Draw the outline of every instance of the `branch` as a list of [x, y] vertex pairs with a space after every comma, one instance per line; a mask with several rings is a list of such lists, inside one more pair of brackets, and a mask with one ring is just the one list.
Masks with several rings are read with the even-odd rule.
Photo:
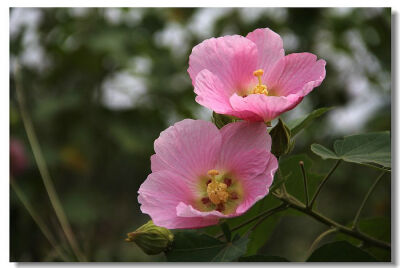
[[283, 195], [273, 193], [275, 197], [276, 197], [285, 203], [290, 207], [306, 214], [320, 222], [330, 227], [336, 228], [338, 231], [358, 239], [363, 241], [371, 245], [385, 249], [390, 250], [391, 246], [390, 243], [385, 242], [374, 238], [358, 230], [353, 230], [353, 229], [340, 224], [329, 218], [315, 211], [311, 208], [306, 207], [303, 203], [294, 197], [289, 194]]

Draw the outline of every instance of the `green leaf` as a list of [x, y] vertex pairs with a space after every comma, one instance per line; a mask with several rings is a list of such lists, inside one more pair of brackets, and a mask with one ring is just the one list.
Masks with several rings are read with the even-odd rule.
[[224, 115], [213, 112], [212, 117], [212, 121], [219, 129], [228, 124], [234, 122], [238, 121], [238, 119], [232, 116]]
[[328, 159], [341, 159], [336, 154], [329, 149], [319, 144], [312, 144], [311, 146], [311, 150], [316, 154], [320, 156], [321, 158], [325, 160]]
[[364, 165], [375, 164], [372, 166], [376, 167], [376, 165], [391, 169], [391, 149], [390, 132], [374, 132], [376, 133], [371, 133], [348, 136], [345, 137], [341, 140], [336, 140], [334, 144], [334, 152], [321, 145], [314, 144], [310, 147], [312, 151], [324, 159], [341, 159], [345, 161]]
[[293, 136], [297, 135], [300, 131], [308, 126], [312, 123], [312, 121], [319, 117], [328, 111], [334, 108], [335, 107], [327, 107], [323, 108], [320, 108], [315, 110], [309, 114], [303, 117], [297, 119], [293, 121], [288, 124], [290, 128], [292, 136]]
[[307, 262], [376, 262], [378, 261], [369, 254], [359, 248], [354, 246], [346, 241], [336, 241], [338, 242], [329, 243], [322, 246], [315, 250], [312, 254], [308, 259]]
[[282, 257], [276, 256], [255, 255], [250, 255], [252, 256], [247, 256], [241, 257], [239, 258], [239, 262], [288, 262], [290, 261]]
[[194, 232], [179, 232], [175, 234], [173, 243], [170, 250], [166, 252], [167, 261], [178, 262], [227, 262], [236, 260], [245, 253], [248, 241], [248, 237], [243, 237], [239, 238], [238, 236], [231, 242], [223, 242], [210, 236], [203, 234], [198, 234]]
[[[380, 218], [375, 218], [361, 219], [359, 222], [359, 230], [377, 239], [387, 242], [391, 242], [391, 223], [389, 218], [378, 217]], [[377, 259], [381, 261], [391, 261], [391, 254], [390, 250], [380, 249], [382, 248], [372, 247], [367, 245], [363, 245], [363, 249]], [[345, 240], [352, 244], [356, 246], [362, 245], [361, 241], [357, 239], [341, 233], [338, 233], [336, 237], [337, 240]], [[349, 227], [353, 225], [351, 221], [347, 226]]]
[[270, 134], [272, 139], [272, 143], [271, 152], [277, 157], [289, 153], [292, 148], [293, 148], [293, 145], [290, 138], [291, 138], [291, 133], [289, 128], [285, 125], [283, 121], [279, 118], [278, 122], [272, 129], [269, 133]]

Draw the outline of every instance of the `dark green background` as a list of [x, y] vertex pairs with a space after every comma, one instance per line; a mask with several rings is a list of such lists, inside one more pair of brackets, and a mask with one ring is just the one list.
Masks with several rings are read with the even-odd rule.
[[[146, 222], [150, 218], [140, 212], [137, 200], [137, 190], [150, 172], [150, 157], [153, 153], [153, 142], [166, 127], [185, 118], [209, 119], [211, 112], [196, 103], [190, 79], [187, 73], [189, 55], [192, 47], [207, 38], [230, 34], [244, 35], [257, 28], [269, 27], [283, 37], [286, 53], [299, 52], [310, 52], [327, 61], [325, 82], [304, 99], [301, 105], [283, 116], [288, 122], [316, 108], [331, 106], [338, 107], [315, 122], [298, 136], [293, 154], [306, 153], [315, 160], [313, 169], [321, 173], [326, 172], [333, 165], [333, 161], [323, 161], [310, 152], [310, 145], [316, 142], [330, 148], [334, 139], [350, 134], [391, 129], [391, 122], [391, 9], [280, 9], [260, 8], [248, 9], [139, 8], [107, 9], [10, 9], [10, 69], [18, 62], [21, 67], [21, 84], [51, 175], [81, 247], [91, 261], [164, 261], [164, 255], [148, 256], [133, 244], [124, 243], [125, 234]], [[352, 219], [364, 195], [379, 172], [344, 162], [322, 192], [318, 206], [327, 215], [344, 224]], [[60, 240], [65, 243], [40, 178], [22, 123], [16, 102], [14, 72], [10, 71], [10, 136], [20, 140], [25, 147], [29, 162], [28, 167], [14, 178], [32, 204], [37, 209]], [[294, 261], [304, 259], [308, 248], [324, 227], [305, 216], [285, 216], [276, 223], [270, 239], [260, 250], [260, 254], [281, 256]], [[55, 261], [53, 250], [11, 190], [10, 261]], [[390, 221], [391, 201], [389, 175], [380, 182], [362, 214], [362, 218], [383, 217]], [[110, 96], [121, 101], [110, 100]]]

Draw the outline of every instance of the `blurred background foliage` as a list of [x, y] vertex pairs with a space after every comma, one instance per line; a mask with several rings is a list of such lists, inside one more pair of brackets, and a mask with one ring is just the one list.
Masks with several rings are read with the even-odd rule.
[[[331, 8], [324, 9], [282, 8], [62, 8], [10, 8], [10, 151], [12, 176], [61, 242], [66, 244], [45, 191], [28, 142], [16, 101], [14, 71], [16, 63], [20, 64], [21, 78], [20, 85], [24, 92], [41, 147], [62, 202], [83, 251], [91, 261], [164, 261], [164, 255], [148, 256], [133, 244], [124, 243], [125, 234], [145, 223], [150, 217], [141, 213], [137, 200], [137, 190], [150, 172], [150, 157], [153, 153], [153, 143], [163, 129], [184, 118], [210, 119], [211, 112], [196, 103], [190, 79], [186, 71], [191, 48], [207, 38], [230, 34], [244, 35], [257, 28], [269, 27], [282, 36], [286, 53], [299, 52], [312, 52], [327, 61], [327, 76], [321, 86], [317, 88], [297, 107], [283, 116], [284, 120], [290, 121], [320, 107], [337, 106], [298, 136], [293, 154], [306, 153], [313, 161], [312, 171], [325, 173], [335, 162], [321, 160], [310, 151], [310, 145], [315, 142], [331, 148], [333, 140], [345, 135], [391, 129], [391, 10], [379, 8], [359, 8], [353, 9]], [[320, 194], [318, 208], [326, 214], [344, 225], [352, 219], [364, 195], [377, 175], [377, 171], [344, 162]], [[282, 256], [294, 261], [303, 259], [312, 242], [325, 227], [306, 216], [287, 215], [271, 223], [265, 233], [272, 233], [264, 246], [258, 251], [262, 254]], [[53, 250], [11, 190], [10, 261], [49, 261], [58, 260]], [[379, 184], [363, 212], [363, 218], [384, 218], [390, 223], [391, 210], [390, 179], [387, 175]]]

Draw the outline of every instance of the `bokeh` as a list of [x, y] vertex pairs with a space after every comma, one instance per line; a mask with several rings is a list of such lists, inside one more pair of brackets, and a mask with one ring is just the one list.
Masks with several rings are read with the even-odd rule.
[[[310, 152], [310, 145], [315, 142], [331, 148], [333, 140], [346, 135], [391, 129], [391, 10], [387, 8], [289, 8], [29, 8], [10, 8], [10, 140], [11, 175], [29, 201], [44, 219], [62, 246], [67, 245], [43, 185], [21, 118], [15, 90], [16, 82], [26, 98], [26, 107], [32, 119], [51, 176], [80, 246], [90, 261], [165, 261], [164, 255], [147, 256], [133, 243], [124, 242], [125, 235], [146, 222], [150, 217], [141, 213], [137, 199], [137, 190], [150, 172], [150, 157], [153, 153], [153, 143], [163, 129], [184, 118], [190, 118], [210, 120], [211, 111], [197, 104], [190, 79], [187, 73], [189, 55], [193, 46], [208, 38], [231, 34], [245, 35], [254, 29], [268, 27], [282, 36], [286, 53], [310, 52], [327, 61], [327, 73], [325, 81], [308, 96], [293, 110], [283, 115], [286, 121], [293, 120], [317, 108], [335, 106], [336, 108], [316, 121], [298, 136], [293, 154], [305, 153], [315, 160], [313, 170], [324, 174], [334, 163], [330, 161], [323, 161]], [[364, 195], [378, 174], [375, 170], [344, 163], [321, 193], [319, 209], [344, 225], [352, 219]], [[10, 208], [10, 261], [59, 261], [57, 255], [11, 189]], [[301, 260], [312, 242], [325, 227], [305, 216], [288, 216], [281, 219], [260, 253], [283, 256], [292, 260]], [[390, 176], [386, 176], [379, 184], [365, 207], [362, 217], [383, 217], [389, 220], [391, 215]], [[15, 79], [17, 65], [20, 79]]]

